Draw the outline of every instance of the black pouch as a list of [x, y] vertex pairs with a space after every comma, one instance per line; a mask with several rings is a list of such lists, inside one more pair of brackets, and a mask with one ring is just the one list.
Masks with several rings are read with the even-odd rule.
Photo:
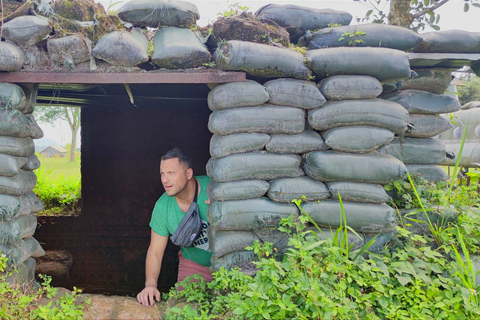
[[179, 224], [175, 232], [171, 237], [171, 241], [176, 245], [183, 247], [191, 247], [193, 243], [202, 231], [202, 222], [200, 218], [199, 211], [197, 203], [198, 183], [196, 181], [195, 190], [195, 194], [194, 199], [189, 208], [187, 212]]

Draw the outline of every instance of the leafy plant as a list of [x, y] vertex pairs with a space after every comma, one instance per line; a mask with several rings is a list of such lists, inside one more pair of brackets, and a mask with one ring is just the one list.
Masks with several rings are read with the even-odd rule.
[[233, 3], [235, 4], [231, 4], [228, 6], [229, 10], [228, 11], [220, 12], [217, 15], [221, 17], [237, 17], [241, 15], [242, 13], [246, 13], [249, 8], [250, 7], [244, 6], [240, 6], [239, 3]]
[[364, 43], [364, 40], [360, 38], [362, 36], [368, 34], [365, 32], [361, 31], [358, 31], [354, 32], [344, 32], [342, 36], [338, 39], [339, 42], [344, 40], [346, 39], [348, 43], [349, 46], [356, 46], [357, 44]]

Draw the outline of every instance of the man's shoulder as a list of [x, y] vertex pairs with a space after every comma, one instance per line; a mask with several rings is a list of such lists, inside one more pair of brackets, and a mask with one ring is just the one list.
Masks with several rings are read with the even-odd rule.
[[195, 176], [195, 177], [199, 182], [201, 185], [208, 184], [210, 182], [211, 178], [205, 175], [201, 175], [199, 176]]

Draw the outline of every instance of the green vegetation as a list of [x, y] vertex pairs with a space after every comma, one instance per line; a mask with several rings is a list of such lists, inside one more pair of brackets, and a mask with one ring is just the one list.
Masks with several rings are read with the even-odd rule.
[[[57, 293], [58, 289], [50, 286], [51, 278], [47, 276], [41, 276], [43, 284], [19, 285], [13, 285], [6, 281], [6, 276], [13, 274], [10, 272], [6, 272], [6, 265], [8, 260], [2, 253], [0, 256], [0, 319], [21, 319], [32, 320], [37, 319], [60, 320], [79, 320], [83, 318], [83, 313], [84, 305], [77, 301], [78, 295], [81, 291], [74, 287], [74, 292], [65, 294], [54, 302], [41, 301], [42, 298], [52, 299]], [[84, 302], [90, 305], [90, 299]]]
[[462, 82], [466, 85], [463, 87], [461, 86], [457, 87], [460, 103], [463, 105], [471, 101], [480, 101], [480, 77], [474, 76], [471, 77], [466, 79], [462, 78]]
[[358, 44], [364, 43], [364, 40], [361, 39], [361, 36], [365, 35], [368, 33], [361, 31], [357, 31], [355, 32], [344, 32], [342, 36], [340, 37], [339, 37], [338, 41], [342, 41], [346, 39], [350, 47], [351, 46], [355, 46]]
[[217, 16], [222, 17], [235, 17], [239, 16], [243, 13], [247, 13], [247, 12], [249, 9], [249, 7], [245, 6], [240, 6], [239, 3], [229, 4], [229, 9], [228, 11], [220, 12], [217, 15]]
[[80, 157], [73, 162], [69, 162], [69, 157], [56, 157], [48, 158], [38, 155], [42, 166], [35, 171], [37, 178], [37, 183], [34, 191], [44, 204], [45, 210], [41, 211], [38, 215], [77, 215], [80, 213], [81, 195]]

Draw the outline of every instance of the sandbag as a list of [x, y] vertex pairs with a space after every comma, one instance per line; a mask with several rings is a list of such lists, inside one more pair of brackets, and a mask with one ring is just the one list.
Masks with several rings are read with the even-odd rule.
[[308, 130], [300, 134], [292, 135], [281, 134], [273, 135], [272, 134], [270, 139], [266, 145], [266, 149], [268, 152], [285, 154], [301, 154], [313, 151], [317, 151], [326, 150], [327, 148], [322, 137], [316, 132], [312, 130]]
[[254, 16], [259, 20], [271, 22], [272, 21], [281, 26], [287, 29], [291, 37], [292, 42], [296, 42], [307, 30], [314, 30], [324, 28], [331, 24], [349, 25], [352, 19], [352, 15], [347, 12], [328, 9], [318, 9], [291, 4], [283, 5], [273, 4], [269, 4], [262, 7], [255, 12]]
[[462, 105], [461, 109], [464, 110], [479, 108], [480, 108], [480, 101], [471, 101], [467, 103], [466, 103], [463, 105]]
[[0, 71], [13, 72], [19, 71], [23, 67], [24, 61], [24, 54], [20, 48], [14, 44], [3, 40], [0, 44]]
[[266, 91], [270, 94], [269, 104], [288, 106], [301, 108], [307, 110], [317, 108], [326, 103], [326, 99], [313, 82], [291, 79], [283, 79], [278, 79], [269, 81], [264, 84]]
[[449, 180], [449, 176], [442, 167], [436, 165], [430, 164], [407, 164], [406, 167], [411, 176], [413, 174], [420, 176], [428, 181], [433, 182], [444, 181]]
[[24, 92], [21, 87], [17, 85], [9, 83], [0, 83], [0, 110], [6, 110], [17, 109], [22, 112], [26, 111], [25, 110], [26, 104], [26, 97]]
[[310, 71], [305, 67], [303, 55], [291, 49], [275, 47], [263, 44], [234, 40], [230, 40], [218, 47], [214, 54], [214, 60], [218, 68], [225, 70], [235, 70], [244, 71], [250, 75], [262, 78], [285, 78], [308, 79], [310, 75]]
[[215, 134], [227, 134], [253, 132], [272, 134], [297, 134], [302, 133], [305, 129], [305, 111], [298, 108], [270, 105], [263, 105], [259, 107], [245, 107], [219, 110], [212, 113], [209, 118], [208, 127], [211, 132]]
[[101, 37], [92, 50], [92, 56], [98, 59], [103, 60], [113, 65], [128, 67], [133, 67], [137, 65], [149, 61], [148, 52], [148, 40], [142, 35], [126, 32], [115, 31]]
[[[396, 227], [396, 213], [394, 209], [385, 204], [375, 204], [348, 202], [343, 202], [347, 225], [357, 231], [364, 232], [371, 232], [380, 233], [394, 231]], [[330, 200], [319, 202], [311, 202], [303, 204], [303, 208], [318, 225], [327, 227], [338, 228], [343, 221], [343, 216], [339, 201]]]
[[37, 226], [37, 219], [34, 214], [30, 213], [31, 214], [24, 215], [17, 217], [13, 220], [8, 222], [0, 222], [0, 244], [5, 245], [11, 244], [16, 242], [23, 238], [30, 237], [33, 235]]
[[7, 222], [12, 220], [16, 217], [29, 214], [31, 211], [31, 207], [30, 202], [26, 196], [19, 197], [8, 195], [0, 194], [0, 221], [7, 221]]
[[395, 242], [397, 238], [397, 232], [388, 232], [386, 233], [363, 233], [362, 235], [364, 238], [365, 243], [367, 243], [376, 236], [376, 237], [372, 245], [367, 249], [369, 252], [376, 253], [380, 253], [385, 252], [386, 248], [391, 241]]
[[355, 182], [343, 182], [339, 181], [335, 182], [330, 182], [326, 184], [334, 200], [339, 200], [339, 193], [343, 201], [350, 202], [373, 203], [382, 204], [380, 203], [385, 203], [391, 200], [391, 197], [384, 190], [383, 186], [376, 184], [365, 183]]
[[373, 23], [371, 24], [351, 25], [327, 28], [322, 29], [315, 32], [309, 37], [305, 37], [308, 44], [309, 50], [333, 47], [382, 47], [407, 51], [413, 48], [422, 41], [422, 37], [413, 31], [403, 27], [391, 25]]
[[405, 139], [395, 138], [393, 141], [386, 145], [381, 147], [378, 151], [383, 154], [387, 154], [395, 157], [406, 164], [435, 164], [443, 162], [446, 156], [446, 149], [444, 144], [440, 140], [434, 139], [403, 138]]
[[234, 154], [218, 159], [211, 158], [208, 162], [206, 167], [208, 176], [218, 182], [224, 182], [253, 179], [270, 180], [285, 177], [297, 177], [305, 175], [300, 167], [302, 157], [294, 155], [284, 155], [261, 152], [254, 152], [256, 153]]
[[7, 263], [9, 267], [13, 267], [14, 268], [21, 265], [25, 261], [32, 256], [33, 258], [43, 256], [45, 252], [40, 245], [37, 240], [32, 237], [28, 237], [17, 242], [13, 244], [10, 244], [7, 246], [0, 244], [0, 252], [4, 253], [7, 257], [9, 259]]
[[371, 183], [384, 184], [401, 179], [406, 173], [405, 165], [399, 160], [394, 157], [376, 152], [365, 154], [340, 153], [331, 151], [319, 151], [310, 153], [305, 156], [304, 170], [307, 175], [317, 180], [326, 182], [337, 181], [351, 181]]
[[37, 101], [37, 97], [38, 93], [39, 83], [24, 83], [20, 85], [25, 94], [26, 98], [26, 103], [25, 107], [21, 110], [20, 111], [25, 114], [30, 114], [34, 112], [34, 109]]
[[434, 137], [441, 133], [446, 131], [452, 128], [450, 121], [440, 116], [434, 115], [410, 114], [410, 123], [415, 127], [410, 132], [406, 132], [405, 135], [406, 137], [419, 138], [429, 138]]
[[193, 25], [200, 17], [197, 7], [193, 3], [177, 0], [178, 1], [162, 0], [131, 0], [124, 4], [117, 12], [118, 17], [124, 21], [129, 22], [138, 27], [147, 27], [156, 28], [160, 26], [166, 26], [183, 27], [188, 28]]
[[12, 177], [0, 176], [0, 193], [8, 195], [20, 196], [27, 192], [32, 190], [35, 186], [36, 182], [36, 174], [32, 171], [27, 171], [20, 169], [18, 174]]
[[269, 182], [262, 180], [244, 180], [220, 183], [213, 180], [208, 183], [207, 192], [208, 199], [215, 201], [243, 200], [263, 197], [267, 192], [270, 186]]
[[244, 153], [262, 150], [265, 146], [266, 143], [270, 140], [270, 136], [268, 134], [260, 133], [238, 133], [223, 136], [216, 134], [213, 135], [210, 141], [210, 155], [214, 158], [219, 158], [227, 156], [231, 154]]
[[410, 89], [430, 92], [436, 94], [444, 94], [450, 84], [452, 80], [451, 71], [448, 69], [417, 69], [413, 70], [417, 73], [417, 77], [413, 77], [402, 80], [401, 85], [401, 89], [404, 90]]
[[368, 126], [348, 126], [344, 127], [337, 127], [321, 133], [327, 146], [336, 151], [358, 153], [365, 153], [373, 151], [379, 147], [391, 141], [394, 137], [394, 133], [388, 129]]
[[223, 256], [219, 258], [212, 257], [211, 263], [213, 270], [217, 271], [222, 268], [228, 269], [241, 266], [247, 264], [255, 259], [256, 255], [255, 255], [254, 251], [247, 251], [239, 251], [230, 253]]
[[76, 64], [90, 61], [91, 55], [92, 41], [83, 35], [72, 35], [64, 37], [49, 39], [47, 42], [47, 49], [52, 62], [62, 66], [69, 66], [73, 69]]
[[3, 136], [0, 136], [0, 153], [7, 154], [20, 157], [27, 157], [32, 155], [35, 151], [35, 146], [33, 141], [31, 137], [23, 138], [19, 138]]
[[0, 110], [0, 136], [6, 136], [22, 138], [31, 137], [32, 133], [31, 122], [23, 113], [18, 110]]
[[5, 176], [10, 177], [15, 175], [19, 173], [20, 168], [21, 168], [26, 165], [27, 161], [28, 158], [24, 157], [17, 157], [5, 154], [0, 154], [0, 176]]
[[[449, 223], [454, 223], [457, 221], [459, 213], [454, 206], [446, 207], [442, 206], [434, 207], [435, 211], [426, 211], [426, 215], [423, 210], [418, 211], [419, 208], [407, 209], [400, 209], [399, 212], [402, 216], [406, 226], [406, 229], [414, 233], [423, 235], [424, 234], [430, 232], [429, 228], [429, 224], [438, 225], [446, 225]], [[423, 222], [416, 222], [421, 221]]]
[[234, 230], [243, 231], [251, 231], [268, 228], [278, 228], [280, 220], [287, 217], [292, 214], [298, 214], [298, 208], [293, 204], [282, 204], [274, 202], [266, 198], [232, 201], [212, 201], [209, 207], [209, 220], [212, 230], [221, 231], [230, 231]]
[[351, 100], [374, 99], [382, 93], [382, 85], [376, 78], [369, 76], [338, 75], [325, 78], [318, 83], [319, 89], [328, 100]]
[[297, 178], [283, 178], [270, 181], [270, 187], [267, 194], [268, 198], [274, 201], [284, 203], [291, 203], [293, 199], [301, 199], [305, 201], [317, 201], [326, 199], [330, 197], [330, 193], [327, 188], [322, 182], [306, 177], [299, 177]]
[[444, 95], [440, 95], [418, 90], [400, 90], [380, 96], [381, 98], [401, 104], [410, 114], [436, 114], [456, 112], [461, 109], [461, 105], [457, 99]]
[[400, 104], [380, 99], [372, 99], [368, 100], [358, 100], [330, 101], [320, 108], [308, 111], [308, 122], [313, 129], [320, 130], [327, 130], [341, 126], [362, 126], [360, 125], [379, 127], [388, 129], [395, 133], [400, 134], [404, 133], [407, 128], [409, 117], [408, 112]]
[[16, 267], [16, 271], [5, 277], [5, 281], [11, 284], [23, 284], [34, 283], [35, 279], [36, 260], [32, 258], [28, 258], [20, 265]]
[[34, 153], [33, 155], [27, 158], [26, 164], [22, 167], [20, 167], [24, 170], [28, 170], [32, 171], [37, 169], [40, 168], [41, 164], [39, 159], [38, 158]]
[[32, 191], [27, 191], [23, 197], [20, 197], [28, 201], [30, 207], [30, 211], [33, 213], [36, 213], [41, 211], [44, 210], [44, 205], [37, 195]]
[[163, 27], [156, 32], [153, 41], [153, 47], [152, 62], [162, 68], [173, 69], [178, 69], [197, 68], [210, 61], [210, 53], [195, 33], [193, 33], [190, 29], [173, 27]]
[[429, 32], [420, 34], [423, 40], [423, 41], [416, 46], [413, 51], [423, 53], [480, 53], [480, 33], [476, 32], [470, 32], [462, 30], [448, 30], [442, 31]]
[[209, 108], [213, 111], [218, 110], [236, 107], [256, 106], [261, 105], [267, 102], [269, 98], [269, 94], [262, 85], [255, 81], [247, 80], [244, 82], [233, 82], [219, 85], [210, 91], [207, 99]]
[[52, 28], [48, 19], [44, 17], [30, 15], [28, 16], [20, 16], [9, 21], [4, 24], [3, 27], [2, 37], [19, 45], [33, 45], [47, 38], [52, 31]]
[[324, 78], [328, 76], [343, 75], [365, 75], [374, 77], [383, 82], [392, 82], [404, 79], [410, 77], [410, 67], [408, 55], [404, 52], [398, 50], [385, 48], [372, 48], [342, 47], [340, 48], [330, 48], [311, 50], [307, 51], [307, 66], [320, 78]]
[[34, 114], [26, 114], [25, 117], [29, 123], [30, 129], [30, 137], [34, 139], [39, 139], [43, 137], [44, 135], [43, 131], [38, 125], [33, 115]]

